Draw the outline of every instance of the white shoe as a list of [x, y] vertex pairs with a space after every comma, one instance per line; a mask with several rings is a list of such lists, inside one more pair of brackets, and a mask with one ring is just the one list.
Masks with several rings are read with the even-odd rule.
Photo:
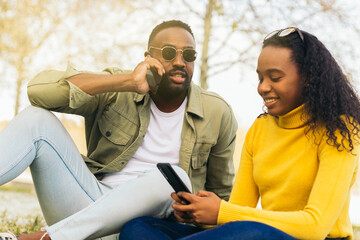
[[13, 233], [9, 232], [7, 233], [0, 233], [0, 240], [17, 240], [17, 238]]

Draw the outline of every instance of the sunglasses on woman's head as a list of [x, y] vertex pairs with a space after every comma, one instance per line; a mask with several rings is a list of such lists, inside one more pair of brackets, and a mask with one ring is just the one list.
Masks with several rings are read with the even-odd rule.
[[303, 35], [299, 29], [295, 27], [289, 27], [284, 29], [278, 30], [276, 30], [268, 34], [264, 39], [264, 41], [268, 39], [269, 39], [274, 36], [279, 37], [285, 37], [289, 35], [294, 32], [297, 32], [301, 39], [304, 44], [304, 39]]
[[153, 47], [149, 47], [149, 52], [151, 49], [160, 50], [161, 50], [161, 54], [163, 58], [167, 61], [171, 61], [176, 58], [177, 52], [180, 51], [182, 56], [183, 60], [187, 62], [193, 62], [195, 61], [197, 56], [197, 52], [193, 49], [189, 48], [181, 49], [177, 49], [174, 47], [170, 46], [166, 46], [162, 48]]

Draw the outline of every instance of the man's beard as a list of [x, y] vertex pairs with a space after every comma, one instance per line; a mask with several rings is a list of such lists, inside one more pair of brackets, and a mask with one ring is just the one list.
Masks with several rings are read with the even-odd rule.
[[[191, 81], [191, 75], [190, 77], [186, 70], [182, 69], [173, 69], [164, 74], [160, 83], [157, 91], [157, 95], [165, 99], [168, 99], [175, 98], [182, 95], [186, 94], [189, 88]], [[172, 86], [174, 85], [169, 78], [174, 71], [181, 71], [184, 73], [185, 77], [185, 81], [181, 84], [178, 85], [182, 87], [176, 87]]]

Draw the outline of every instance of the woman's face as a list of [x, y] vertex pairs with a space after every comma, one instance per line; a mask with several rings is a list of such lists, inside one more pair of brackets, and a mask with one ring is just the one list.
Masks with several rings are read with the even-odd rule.
[[304, 83], [299, 73], [297, 66], [291, 59], [291, 50], [287, 48], [271, 46], [266, 46], [261, 52], [258, 61], [257, 71], [259, 80], [258, 88], [258, 92], [263, 99], [264, 103], [268, 110], [268, 113], [273, 116], [280, 116], [285, 114], [299, 106], [303, 103], [302, 94]]

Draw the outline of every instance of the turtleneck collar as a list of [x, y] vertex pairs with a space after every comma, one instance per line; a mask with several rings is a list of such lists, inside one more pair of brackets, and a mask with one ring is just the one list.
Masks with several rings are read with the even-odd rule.
[[300, 128], [304, 126], [306, 122], [306, 116], [304, 112], [304, 105], [302, 105], [285, 114], [281, 116], [274, 117], [276, 122], [277, 123], [279, 127], [289, 129]]

